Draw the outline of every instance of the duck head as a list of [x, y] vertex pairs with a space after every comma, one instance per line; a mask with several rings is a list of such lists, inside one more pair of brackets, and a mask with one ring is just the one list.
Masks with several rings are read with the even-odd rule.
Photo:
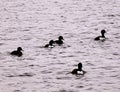
[[102, 37], [106, 37], [103, 35], [107, 32], [104, 30], [105, 29], [101, 30]]
[[64, 36], [59, 36], [58, 39], [60, 40], [64, 40], [63, 37]]
[[82, 70], [82, 63], [79, 63], [78, 66], [78, 68], [81, 72]]
[[20, 46], [19, 48], [18, 46], [17, 51], [23, 51], [23, 50]]

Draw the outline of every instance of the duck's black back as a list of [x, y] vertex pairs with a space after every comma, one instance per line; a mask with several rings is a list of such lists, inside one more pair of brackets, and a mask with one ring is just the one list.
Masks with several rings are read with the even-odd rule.
[[74, 69], [71, 73], [73, 74], [77, 74], [78, 69]]
[[97, 40], [95, 41], [100, 40], [100, 36], [97, 37], [93, 40]]
[[62, 45], [63, 43], [63, 41], [61, 40], [56, 40], [55, 43], [59, 45]]
[[43, 47], [48, 48], [49, 46], [49, 44], [47, 44]]
[[23, 55], [21, 51], [14, 51], [9, 54], [14, 55], [15, 55], [19, 57]]

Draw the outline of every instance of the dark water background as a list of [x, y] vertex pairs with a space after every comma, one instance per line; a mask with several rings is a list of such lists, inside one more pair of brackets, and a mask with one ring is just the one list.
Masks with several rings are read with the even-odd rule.
[[[120, 92], [120, 0], [0, 0], [0, 92]], [[64, 36], [64, 46], [57, 46], [54, 48], [40, 48], [44, 45], [51, 39], [56, 39], [60, 35]], [[87, 73], [83, 76], [78, 76], [66, 74], [76, 67], [79, 62], [83, 62], [83, 68]], [[14, 57], [8, 54], [9, 52], [17, 48], [20, 45], [24, 50], [24, 55], [21, 57]], [[104, 29], [107, 31], [106, 36], [108, 39], [104, 42], [97, 42], [93, 40], [96, 36], [100, 35], [100, 30]]]

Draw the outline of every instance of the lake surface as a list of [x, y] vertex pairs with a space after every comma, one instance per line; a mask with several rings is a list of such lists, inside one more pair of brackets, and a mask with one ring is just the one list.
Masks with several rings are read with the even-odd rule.
[[[0, 92], [120, 92], [120, 0], [0, 0]], [[56, 46], [53, 48], [40, 48], [47, 43], [52, 39], [54, 40], [58, 38], [61, 34], [64, 38], [64, 44], [61, 46]], [[83, 69], [87, 72], [85, 75], [77, 76], [68, 73], [78, 66], [77, 65], [80, 61], [83, 65]], [[108, 32], [104, 35], [108, 38], [105, 42], [98, 41], [94, 41], [94, 38], [99, 35], [102, 29], [104, 29]], [[20, 46], [24, 49], [22, 57], [15, 57], [10, 55], [9, 53], [14, 50]]]

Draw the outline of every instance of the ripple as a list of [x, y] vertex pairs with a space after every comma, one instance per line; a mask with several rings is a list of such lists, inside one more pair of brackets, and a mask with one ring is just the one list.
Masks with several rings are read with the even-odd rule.
[[[105, 92], [103, 91], [109, 92], [120, 91], [119, 83], [120, 77], [120, 72], [119, 74], [120, 66], [120, 56], [119, 58], [120, 52], [120, 24], [120, 7], [119, 9], [120, 4], [119, 0], [66, 0], [4, 0], [4, 5], [0, 4], [0, 11], [2, 12], [0, 15], [1, 22], [0, 23], [0, 91], [3, 92], [65, 92]], [[53, 48], [49, 48], [47, 49], [42, 47], [51, 39], [56, 39], [60, 35], [64, 36], [64, 44], [61, 46], [56, 46]], [[11, 48], [15, 48], [21, 46], [25, 48], [23, 57], [21, 58], [11, 56], [6, 54]], [[73, 75], [69, 72], [75, 67], [77, 67], [78, 62], [84, 63], [84, 69], [88, 72], [84, 75]], [[99, 35], [101, 29], [106, 29], [107, 31], [106, 36], [107, 38], [105, 42], [95, 41], [94, 40], [95, 35]], [[1, 0], [0, 2], [1, 4], [3, 0]]]
[[20, 90], [19, 90], [15, 90], [12, 92], [24, 92]]
[[57, 91], [51, 91], [54, 92], [75, 92], [77, 91], [69, 90], [61, 90]]
[[30, 73], [25, 73], [21, 74], [9, 74], [5, 76], [7, 77], [31, 77], [35, 75], [36, 74]]

